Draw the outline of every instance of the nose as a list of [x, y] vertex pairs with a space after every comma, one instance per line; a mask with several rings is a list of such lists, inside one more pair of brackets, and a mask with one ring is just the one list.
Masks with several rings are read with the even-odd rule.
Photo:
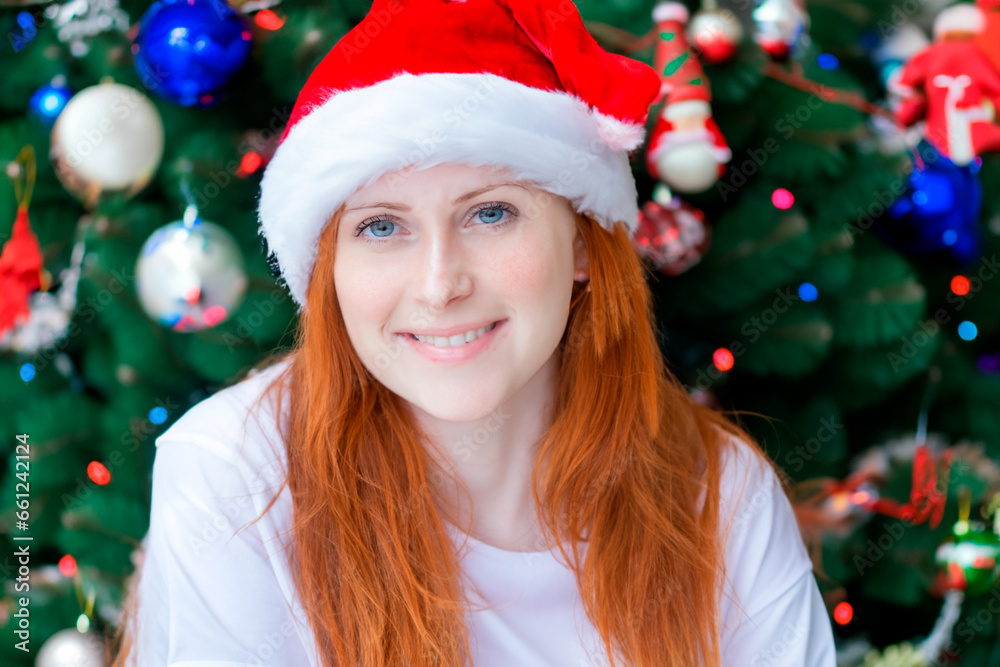
[[472, 291], [473, 281], [469, 269], [470, 265], [468, 249], [452, 230], [448, 229], [443, 231], [439, 230], [428, 234], [421, 245], [417, 268], [413, 277], [419, 300], [432, 316], [443, 312], [454, 303], [466, 297]]

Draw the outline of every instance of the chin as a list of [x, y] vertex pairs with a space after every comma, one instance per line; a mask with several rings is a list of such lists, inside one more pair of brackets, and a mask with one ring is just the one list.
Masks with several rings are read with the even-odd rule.
[[431, 396], [429, 392], [419, 390], [414, 394], [400, 393], [401, 397], [408, 401], [412, 406], [430, 417], [441, 421], [455, 423], [470, 423], [487, 419], [502, 404], [503, 396], [498, 393], [494, 396], [473, 395], [473, 392], [459, 391], [454, 394], [447, 392]]

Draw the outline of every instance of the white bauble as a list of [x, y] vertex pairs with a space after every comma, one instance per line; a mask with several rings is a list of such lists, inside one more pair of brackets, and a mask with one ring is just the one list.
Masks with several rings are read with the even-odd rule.
[[91, 631], [82, 633], [75, 628], [68, 628], [55, 633], [40, 647], [35, 663], [35, 667], [105, 667], [105, 652], [103, 642]]
[[90, 208], [104, 195], [117, 194], [130, 197], [142, 190], [150, 181], [161, 161], [164, 149], [164, 128], [160, 114], [149, 98], [134, 88], [119, 83], [102, 83], [81, 90], [69, 100], [52, 129], [50, 158], [54, 163], [57, 175], [68, 191]]

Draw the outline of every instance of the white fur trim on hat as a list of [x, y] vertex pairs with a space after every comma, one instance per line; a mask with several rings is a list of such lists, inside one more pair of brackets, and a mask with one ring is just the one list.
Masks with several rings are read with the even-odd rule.
[[531, 180], [548, 192], [568, 198], [576, 210], [591, 215], [609, 232], [619, 221], [632, 233], [638, 228], [637, 191], [627, 152], [644, 140], [644, 127], [601, 116], [580, 99], [563, 91], [544, 91], [488, 73], [400, 74], [370, 86], [334, 94], [293, 126], [263, 173], [258, 211], [261, 231], [295, 301], [303, 308], [320, 235], [326, 222], [348, 197], [388, 172], [408, 167], [418, 170], [444, 163], [506, 166], [517, 180]]

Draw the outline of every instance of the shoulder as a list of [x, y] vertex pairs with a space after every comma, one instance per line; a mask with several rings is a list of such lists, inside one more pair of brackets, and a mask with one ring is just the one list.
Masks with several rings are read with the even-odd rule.
[[813, 566], [802, 538], [794, 510], [785, 492], [777, 468], [757, 445], [732, 436], [724, 452], [720, 478], [720, 529], [724, 537], [724, 582], [720, 608], [724, 663], [787, 665], [835, 666], [835, 648], [829, 616], [813, 573]]
[[[297, 596], [286, 552], [292, 517], [291, 497], [287, 489], [282, 489], [283, 471], [280, 442], [268, 401], [261, 401], [261, 414], [245, 419], [267, 387], [288, 364], [280, 362], [195, 404], [156, 440], [149, 529], [142, 543], [142, 573], [138, 580], [137, 630], [138, 664], [233, 665], [261, 664], [259, 656], [271, 656], [270, 664], [314, 664], [315, 657], [307, 657], [312, 635]], [[273, 450], [265, 446], [270, 438], [280, 445]], [[271, 511], [264, 512], [279, 490]]]
[[794, 510], [786, 494], [774, 464], [757, 445], [734, 436], [729, 436], [721, 457], [720, 476], [720, 533], [723, 537], [727, 578], [745, 610], [766, 605], [783, 591], [779, 582], [792, 583], [812, 573], [812, 563], [802, 538]]
[[[284, 361], [266, 368], [243, 381], [219, 391], [193, 406], [155, 440], [156, 451], [152, 467], [152, 485], [150, 533], [162, 543], [167, 535], [195, 542], [203, 541], [203, 534], [215, 531], [232, 531], [256, 519], [274, 494], [281, 489], [286, 470], [284, 452], [277, 423], [268, 401], [261, 402], [260, 413], [246, 419], [265, 389], [288, 364]], [[266, 524], [285, 522], [287, 493], [283, 493], [275, 512], [266, 518]]]
[[[170, 513], [179, 507], [213, 516], [229, 513], [233, 521], [241, 525], [256, 518], [271, 497], [281, 489], [287, 470], [285, 449], [273, 403], [268, 399], [258, 401], [269, 386], [291, 363], [287, 359], [262, 370], [233, 385], [218, 391], [190, 408], [155, 440], [155, 455], [152, 466], [151, 522], [160, 513]], [[287, 401], [283, 401], [282, 410], [287, 413]], [[285, 508], [280, 502], [276, 511]]]
[[771, 461], [756, 443], [750, 442], [741, 437], [726, 433], [723, 438], [723, 445], [720, 455], [720, 472], [719, 479], [721, 516], [730, 520], [736, 525], [748, 522], [760, 511], [765, 509], [776, 501], [778, 496], [785, 497], [780, 480]]

